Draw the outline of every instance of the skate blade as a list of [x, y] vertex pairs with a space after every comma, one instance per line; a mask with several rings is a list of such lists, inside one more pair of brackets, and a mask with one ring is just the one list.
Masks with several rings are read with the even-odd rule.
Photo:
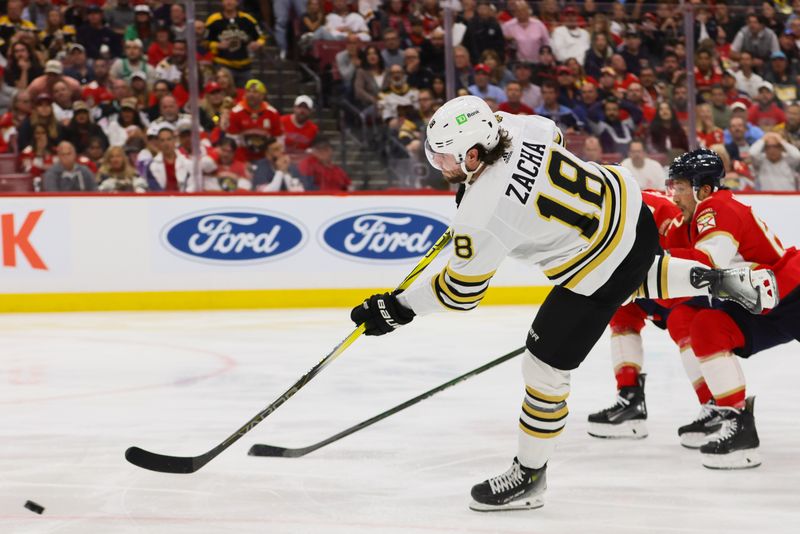
[[491, 505], [477, 502], [473, 500], [468, 507], [473, 511], [482, 512], [518, 511], [541, 508], [544, 504], [543, 494], [539, 494], [523, 498], [501, 505]]
[[645, 439], [648, 435], [646, 420], [631, 420], [618, 424], [590, 423], [587, 431], [590, 436], [605, 439]]
[[695, 450], [712, 441], [713, 432], [708, 434], [696, 432], [686, 433], [680, 436], [680, 444], [686, 448]]
[[759, 452], [757, 449], [748, 449], [736, 451], [726, 454], [702, 454], [702, 462], [703, 466], [710, 469], [723, 470], [746, 469], [758, 467], [762, 462]]

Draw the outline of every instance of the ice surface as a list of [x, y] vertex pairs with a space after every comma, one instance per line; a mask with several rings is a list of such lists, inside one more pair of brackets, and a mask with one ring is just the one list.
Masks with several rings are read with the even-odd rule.
[[[118, 534], [127, 533], [404, 533], [616, 533], [800, 533], [800, 434], [797, 405], [798, 345], [789, 344], [744, 362], [750, 393], [757, 395], [756, 414], [764, 465], [751, 471], [715, 472], [702, 467], [697, 453], [678, 446], [676, 427], [693, 419], [699, 409], [668, 336], [649, 325], [645, 331], [649, 438], [636, 442], [597, 440], [586, 435], [586, 414], [609, 405], [615, 396], [606, 336], [574, 376], [567, 429], [550, 465], [545, 507], [539, 510], [501, 514], [480, 514], [467, 510], [470, 486], [506, 469], [515, 453], [517, 420], [522, 394], [519, 357], [306, 457], [295, 459], [247, 457], [246, 452], [254, 442], [296, 447], [312, 444], [522, 345], [535, 307], [485, 307], [469, 314], [438, 315], [419, 319], [391, 336], [361, 339], [267, 420], [195, 475], [150, 473], [126, 463], [122, 453], [132, 444], [160, 453], [192, 455], [207, 451], [283, 392], [350, 332], [347, 310], [3, 315], [0, 324], [0, 533]], [[47, 508], [41, 517], [22, 507], [29, 498]]]

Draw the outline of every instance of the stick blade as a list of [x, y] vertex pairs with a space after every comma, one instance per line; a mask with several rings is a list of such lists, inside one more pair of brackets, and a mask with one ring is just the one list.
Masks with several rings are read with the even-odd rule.
[[184, 474], [196, 472], [203, 465], [198, 465], [193, 457], [180, 457], [156, 454], [134, 446], [127, 449], [125, 453], [125, 459], [132, 464], [144, 469], [158, 472]]
[[285, 457], [292, 458], [302, 456], [307, 453], [306, 452], [305, 448], [297, 449], [293, 449], [263, 444], [254, 444], [249, 450], [248, 455], [252, 456], [271, 457]]

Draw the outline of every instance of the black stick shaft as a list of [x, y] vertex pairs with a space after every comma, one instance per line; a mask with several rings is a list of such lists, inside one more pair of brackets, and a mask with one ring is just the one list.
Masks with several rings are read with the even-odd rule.
[[[222, 442], [207, 452], [198, 456], [179, 457], [155, 453], [136, 447], [129, 447], [125, 453], [126, 460], [139, 467], [154, 471], [172, 473], [192, 473], [197, 471], [246, 434], [295, 394], [342, 353], [364, 333], [365, 327], [362, 323], [350, 335], [304, 375], [290, 388], [269, 405], [258, 413]], [[401, 290], [407, 289], [450, 241], [454, 231], [449, 227], [397, 288]]]
[[524, 352], [526, 347], [521, 347], [466, 373], [463, 374], [377, 415], [359, 423], [313, 445], [299, 448], [287, 448], [262, 444], [256, 444], [252, 446], [248, 454], [254, 456], [263, 456], [300, 457], [337, 441], [399, 412], [459, 383], [484, 372]]

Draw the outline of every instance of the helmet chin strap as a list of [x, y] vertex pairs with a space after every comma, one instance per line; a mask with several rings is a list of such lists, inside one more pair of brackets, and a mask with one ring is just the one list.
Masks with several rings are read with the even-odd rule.
[[473, 181], [473, 176], [481, 170], [483, 169], [484, 163], [480, 162], [477, 168], [473, 171], [467, 170], [466, 166], [466, 162], [467, 161], [463, 160], [460, 165], [461, 170], [465, 173], [466, 176], [465, 183], [470, 186]]

